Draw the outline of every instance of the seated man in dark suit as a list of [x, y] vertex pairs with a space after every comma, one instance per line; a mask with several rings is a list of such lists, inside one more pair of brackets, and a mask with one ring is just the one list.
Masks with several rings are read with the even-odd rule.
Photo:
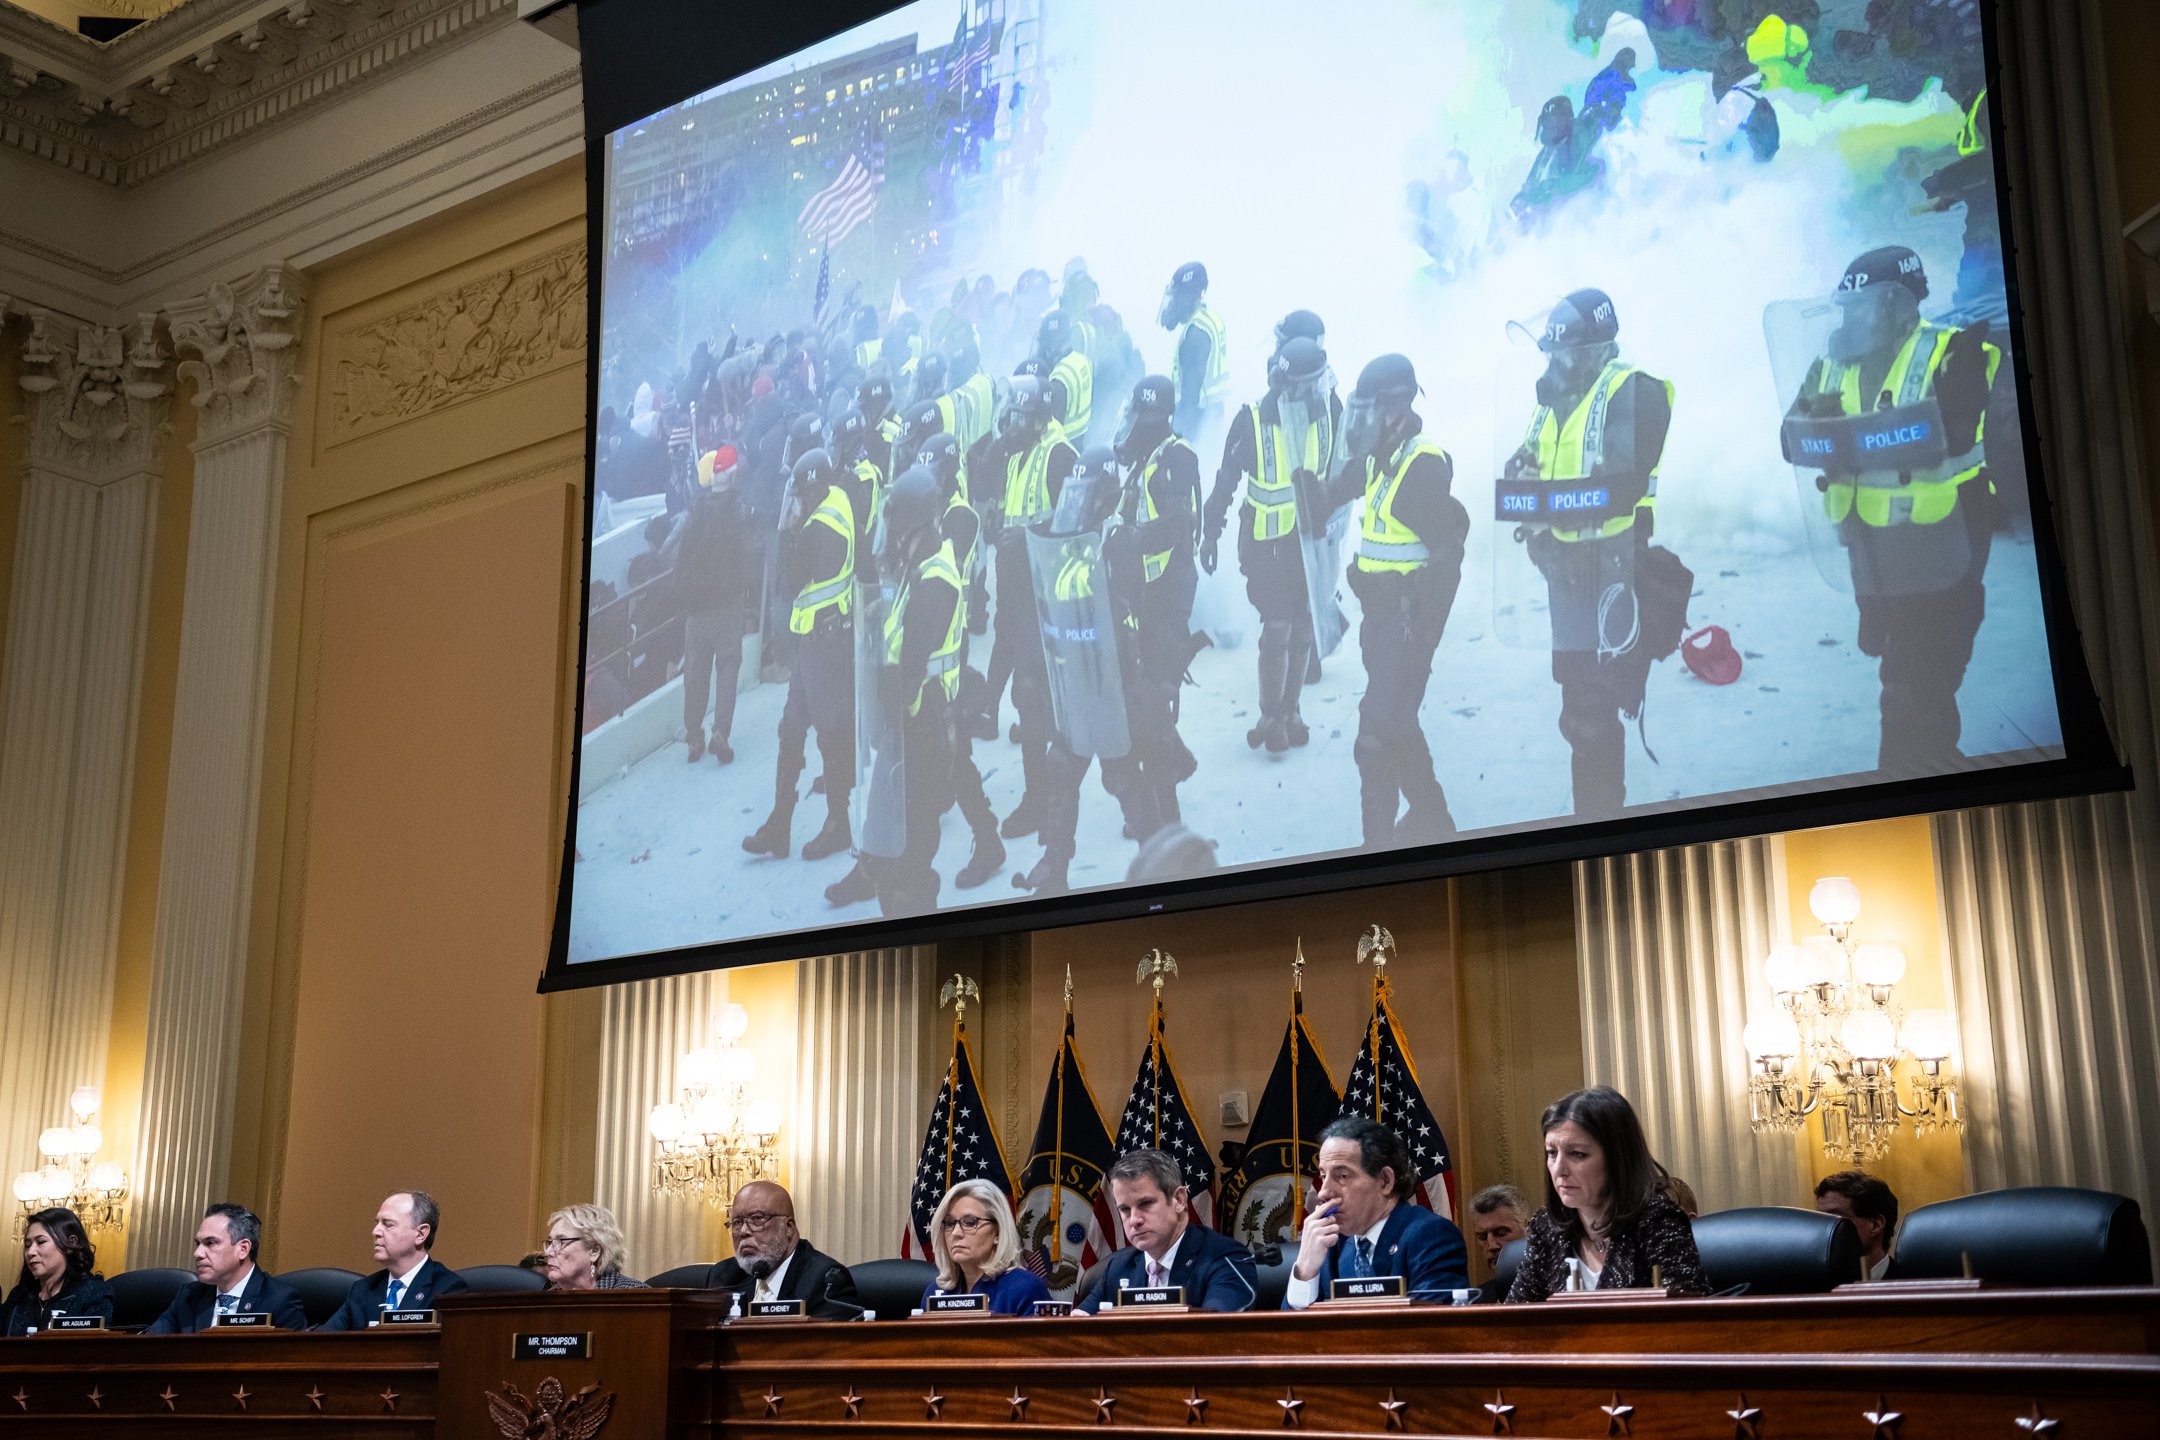
[[1413, 1299], [1434, 1300], [1467, 1285], [1467, 1250], [1461, 1233], [1453, 1222], [1407, 1202], [1416, 1189], [1407, 1146], [1393, 1131], [1364, 1116], [1343, 1116], [1321, 1131], [1315, 1209], [1306, 1217], [1284, 1302], [1285, 1309], [1301, 1309], [1326, 1296], [1334, 1279], [1402, 1275]]
[[796, 1227], [791, 1198], [783, 1186], [759, 1180], [742, 1187], [732, 1200], [727, 1224], [735, 1255], [713, 1266], [708, 1288], [736, 1291], [745, 1314], [753, 1301], [802, 1300], [810, 1317], [851, 1321], [864, 1315], [853, 1280], [846, 1267], [802, 1239]]
[[152, 1335], [194, 1333], [212, 1328], [213, 1315], [267, 1313], [272, 1327], [300, 1331], [309, 1328], [299, 1294], [254, 1264], [261, 1237], [260, 1218], [236, 1203], [211, 1204], [198, 1228], [193, 1254], [197, 1281], [183, 1286], [168, 1309], [143, 1332]]
[[1195, 1308], [1226, 1312], [1249, 1310], [1256, 1300], [1255, 1265], [1246, 1245], [1194, 1222], [1180, 1164], [1159, 1149], [1126, 1151], [1109, 1169], [1107, 1181], [1128, 1245], [1110, 1256], [1095, 1287], [1081, 1300], [1078, 1309], [1093, 1314], [1106, 1304], [1114, 1305], [1120, 1289], [1183, 1286], [1186, 1303]]
[[387, 1310], [428, 1311], [438, 1297], [466, 1292], [469, 1288], [464, 1280], [429, 1254], [439, 1225], [439, 1206], [429, 1194], [418, 1190], [392, 1194], [381, 1205], [373, 1227], [373, 1256], [386, 1267], [352, 1285], [341, 1308], [318, 1328], [327, 1331], [361, 1330], [380, 1323], [381, 1313]]

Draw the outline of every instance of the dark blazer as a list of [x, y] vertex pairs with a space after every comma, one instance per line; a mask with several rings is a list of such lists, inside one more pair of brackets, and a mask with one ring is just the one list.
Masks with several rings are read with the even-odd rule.
[[[818, 1250], [806, 1240], [798, 1239], [776, 1298], [804, 1300], [806, 1313], [816, 1318], [853, 1321], [864, 1313], [852, 1276], [846, 1267]], [[733, 1257], [713, 1265], [706, 1287], [737, 1292], [746, 1314], [756, 1283]]]
[[[379, 1319], [387, 1293], [390, 1272], [385, 1268], [352, 1284], [339, 1310], [316, 1329], [325, 1331], [364, 1330]], [[470, 1287], [456, 1273], [430, 1257], [424, 1262], [406, 1293], [400, 1297], [399, 1310], [429, 1310], [437, 1297], [466, 1293]]]
[[[1466, 1244], [1455, 1223], [1429, 1210], [1409, 1203], [1398, 1203], [1387, 1217], [1377, 1241], [1370, 1268], [1375, 1276], [1402, 1275], [1413, 1298], [1433, 1301], [1439, 1294], [1468, 1286]], [[1354, 1252], [1355, 1236], [1344, 1234], [1328, 1255], [1317, 1278], [1320, 1299], [1327, 1299], [1331, 1281], [1342, 1277], [1345, 1254]], [[1287, 1296], [1283, 1308], [1290, 1308]]]
[[65, 1278], [60, 1291], [49, 1304], [41, 1300], [35, 1284], [18, 1284], [0, 1305], [0, 1335], [15, 1337], [50, 1328], [52, 1314], [101, 1315], [110, 1323], [114, 1313], [114, 1303], [109, 1286], [100, 1275], [78, 1273]]
[[[240, 1294], [240, 1311], [270, 1313], [275, 1328], [299, 1331], [309, 1329], [299, 1294], [258, 1266], [253, 1269]], [[213, 1286], [199, 1281], [184, 1285], [168, 1309], [142, 1333], [151, 1335], [196, 1333], [210, 1329], [217, 1293]]]
[[[973, 1292], [990, 1295], [990, 1309], [993, 1314], [1010, 1316], [1027, 1315], [1033, 1302], [1053, 1299], [1043, 1279], [1024, 1267], [1016, 1266], [995, 1277], [983, 1276], [973, 1288]], [[924, 1302], [933, 1296], [959, 1292], [947, 1292], [933, 1279], [924, 1291]]]
[[[1666, 1286], [1680, 1293], [1704, 1294], [1709, 1290], [1686, 1214], [1660, 1190], [1633, 1221], [1617, 1228], [1608, 1241], [1606, 1261], [1598, 1283], [1601, 1290], [1649, 1286], [1655, 1266]], [[1540, 1301], [1566, 1287], [1566, 1261], [1573, 1253], [1562, 1227], [1542, 1208], [1531, 1220], [1524, 1253], [1507, 1297], [1508, 1302]]]
[[[1248, 1246], [1196, 1222], [1189, 1225], [1180, 1240], [1167, 1283], [1184, 1287], [1187, 1303], [1195, 1308], [1221, 1312], [1236, 1312], [1252, 1309], [1257, 1299], [1256, 1268]], [[1141, 1248], [1128, 1246], [1111, 1255], [1094, 1287], [1077, 1307], [1093, 1314], [1106, 1305], [1113, 1305], [1122, 1284], [1140, 1287], [1147, 1284], [1146, 1257]]]

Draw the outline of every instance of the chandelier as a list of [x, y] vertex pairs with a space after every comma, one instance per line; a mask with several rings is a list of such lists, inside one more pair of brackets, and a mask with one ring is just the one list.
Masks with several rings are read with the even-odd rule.
[[118, 1233], [125, 1225], [125, 1205], [130, 1189], [130, 1178], [118, 1162], [96, 1160], [104, 1138], [95, 1120], [102, 1098], [98, 1086], [78, 1087], [68, 1099], [75, 1125], [48, 1127], [39, 1137], [41, 1167], [16, 1174], [11, 1188], [18, 1207], [18, 1230], [30, 1214], [47, 1208], [62, 1207], [74, 1211], [88, 1230]]
[[750, 1087], [756, 1073], [755, 1056], [740, 1044], [748, 1029], [747, 1011], [738, 1003], [722, 1005], [714, 1020], [716, 1046], [692, 1049], [678, 1059], [679, 1100], [655, 1105], [648, 1115], [648, 1131], [654, 1143], [653, 1189], [662, 1194], [697, 1199], [725, 1209], [742, 1186], [777, 1174], [781, 1106], [769, 1097], [751, 1098]]
[[[1855, 943], [1852, 931], [1861, 909], [1860, 890], [1849, 878], [1819, 879], [1810, 892], [1809, 908], [1826, 933], [1774, 949], [1763, 965], [1775, 1007], [1746, 1025], [1743, 1038], [1750, 1060], [1751, 1127], [1758, 1132], [1797, 1132], [1811, 1113], [1822, 1115], [1824, 1155], [1859, 1166], [1884, 1154], [1903, 1120], [1911, 1119], [1915, 1134], [1963, 1131], [1956, 1076], [1951, 1066], [1953, 1025], [1944, 1009], [1904, 1010], [1892, 997], [1907, 968], [1903, 948], [1886, 942]], [[1917, 1064], [1906, 1099], [1892, 1072], [1902, 1054]]]

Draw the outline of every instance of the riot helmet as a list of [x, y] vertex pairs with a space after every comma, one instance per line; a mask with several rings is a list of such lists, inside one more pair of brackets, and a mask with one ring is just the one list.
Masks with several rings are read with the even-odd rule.
[[836, 480], [837, 473], [829, 453], [821, 448], [812, 448], [796, 459], [791, 468], [787, 489], [784, 523], [796, 523], [814, 511]]
[[918, 401], [934, 400], [946, 392], [947, 363], [942, 353], [934, 351], [923, 356], [917, 364], [913, 389], [913, 398]]
[[1072, 329], [1071, 318], [1063, 309], [1052, 309], [1042, 316], [1037, 333], [1037, 354], [1045, 364], [1053, 366], [1072, 349]]
[[935, 402], [925, 401], [915, 406], [908, 415], [899, 441], [904, 453], [913, 453], [925, 441], [943, 429], [942, 416]]
[[1109, 446], [1097, 444], [1089, 447], [1080, 454], [1071, 473], [1062, 485], [1050, 526], [1051, 534], [1072, 535], [1097, 530], [1117, 509], [1122, 487], [1115, 454]]
[[1278, 351], [1293, 338], [1306, 338], [1324, 346], [1325, 336], [1324, 323], [1315, 311], [1307, 309], [1299, 309], [1288, 313], [1275, 327], [1275, 343]]
[[1089, 272], [1084, 257], [1074, 256], [1066, 264], [1063, 271], [1059, 305], [1070, 315], [1076, 317], [1084, 316], [1100, 299], [1100, 286]]
[[1839, 325], [1828, 341], [1832, 357], [1848, 363], [1903, 342], [1919, 322], [1919, 303], [1930, 291], [1921, 257], [1906, 246], [1893, 245], [1875, 248], [1856, 258], [1846, 269], [1838, 285]]
[[887, 414], [891, 406], [893, 388], [890, 380], [881, 371], [870, 376], [860, 386], [857, 393], [857, 404], [868, 423], [875, 424]]
[[1420, 391], [1411, 361], [1397, 352], [1373, 359], [1361, 372], [1351, 398], [1345, 409], [1343, 434], [1348, 449], [1352, 454], [1375, 455], [1401, 432], [1406, 422], [1415, 418], [1411, 408]]
[[815, 413], [805, 412], [795, 417], [789, 428], [783, 450], [783, 468], [792, 471], [800, 457], [821, 446], [822, 428]]
[[1115, 454], [1124, 462], [1133, 463], [1171, 432], [1175, 407], [1173, 382], [1164, 375], [1150, 374], [1142, 377], [1135, 385], [1125, 405], [1114, 443]]
[[1270, 366], [1269, 387], [1280, 399], [1315, 407], [1323, 404], [1327, 390], [1328, 365], [1325, 352], [1317, 341], [1308, 337], [1298, 336], [1290, 339], [1280, 348]]
[[971, 334], [955, 341], [951, 349], [951, 361], [948, 371], [949, 383], [956, 387], [970, 379], [982, 368], [978, 342]]
[[1023, 374], [1013, 379], [997, 422], [998, 435], [1009, 442], [1031, 446], [1042, 434], [1051, 417], [1049, 401], [1040, 378]]
[[867, 454], [869, 428], [868, 422], [860, 409], [849, 405], [829, 427], [828, 446], [837, 463], [849, 464]]
[[1609, 296], [1600, 289], [1584, 288], [1568, 293], [1548, 313], [1535, 343], [1548, 357], [1548, 367], [1537, 384], [1541, 404], [1557, 405], [1565, 399], [1585, 392], [1607, 364], [1617, 357], [1618, 314]]
[[893, 483], [881, 504], [874, 550], [881, 574], [896, 581], [940, 539], [938, 520], [945, 500], [932, 473], [919, 465], [907, 469]]
[[957, 437], [948, 432], [936, 431], [923, 438], [915, 452], [915, 464], [927, 469], [937, 478], [942, 495], [949, 499], [957, 490], [962, 457]]
[[1173, 330], [1191, 317], [1199, 308], [1208, 285], [1208, 273], [1203, 263], [1195, 261], [1181, 266], [1175, 271], [1164, 292], [1158, 319], [1164, 329]]

